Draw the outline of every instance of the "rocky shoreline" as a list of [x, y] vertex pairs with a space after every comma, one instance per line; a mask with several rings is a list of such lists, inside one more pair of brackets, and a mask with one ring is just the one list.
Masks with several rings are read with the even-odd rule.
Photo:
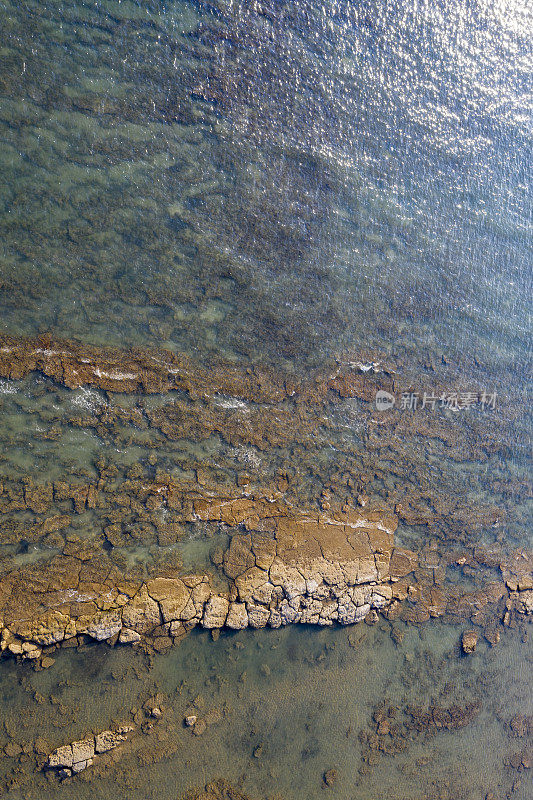
[[[3, 586], [2, 650], [26, 659], [40, 659], [43, 648], [82, 635], [101, 641], [116, 638], [122, 644], [138, 643], [143, 636], [180, 637], [197, 625], [210, 629], [279, 626], [297, 622], [322, 625], [350, 624], [364, 619], [371, 610], [385, 608], [394, 598], [393, 584], [416, 566], [416, 554], [394, 547], [393, 532], [397, 523], [394, 517], [376, 513], [365, 515], [355, 511], [334, 517], [297, 515], [270, 519], [274, 530], [233, 535], [228, 549], [222, 556], [220, 567], [228, 582], [228, 591], [217, 592], [208, 573], [154, 578], [132, 591], [127, 585], [103, 586], [84, 580], [55, 592], [37, 591], [32, 595], [30, 586], [25, 587], [24, 596], [18, 595], [16, 582], [10, 595]], [[39, 607], [48, 606], [48, 610], [39, 614]]]
[[[498, 528], [506, 513], [502, 506], [459, 503], [453, 495], [432, 487], [416, 455], [419, 440], [442, 444], [451, 463], [492, 457], [496, 438], [476, 417], [440, 418], [394, 412], [374, 420], [371, 403], [377, 388], [395, 390], [398, 368], [383, 359], [344, 361], [305, 379], [254, 366], [245, 368], [222, 362], [206, 367], [168, 351], [119, 350], [51, 339], [18, 339], [0, 338], [0, 376], [14, 382], [36, 373], [55, 382], [41, 391], [54, 394], [54, 385], [102, 391], [107, 400], [85, 400], [86, 417], [59, 418], [43, 438], [60, 442], [63, 430], [91, 430], [122, 453], [142, 442], [146, 458], [130, 467], [100, 457], [95, 464], [98, 480], [88, 480], [88, 470], [71, 470], [59, 480], [37, 485], [30, 476], [0, 482], [1, 544], [41, 548], [39, 558], [16, 567], [5, 554], [0, 561], [0, 646], [2, 653], [41, 664], [59, 644], [82, 644], [88, 639], [165, 649], [198, 625], [211, 630], [274, 627], [298, 623], [323, 626], [373, 620], [378, 611], [417, 624], [436, 616], [467, 620], [481, 628], [488, 640], [495, 643], [499, 624], [513, 625], [516, 616], [532, 614], [532, 553], [504, 548], [501, 534], [493, 545], [482, 548], [477, 541], [484, 530]], [[354, 399], [361, 403], [361, 416], [368, 430], [363, 448], [345, 439], [329, 465], [318, 467], [323, 447], [331, 448], [339, 410]], [[209, 570], [185, 570], [178, 546], [192, 526], [204, 525], [203, 538], [223, 531], [227, 545], [213, 548]], [[196, 479], [178, 479], [164, 469], [182, 441], [203, 441], [218, 435], [224, 444], [215, 460], [192, 458], [185, 449], [179, 468]], [[128, 547], [154, 545], [156, 556], [148, 575], [127, 565]], [[427, 527], [419, 551], [399, 546], [394, 538], [398, 524]], [[175, 393], [164, 406], [114, 404], [113, 397], [164, 395]], [[515, 424], [514, 403], [509, 403], [491, 426]], [[528, 486], [492, 483], [494, 490], [527, 496]], [[294, 447], [298, 455], [285, 470], [277, 466]], [[442, 384], [458, 372], [448, 364], [440, 370]], [[235, 468], [234, 453], [246, 452], [246, 469]], [[451, 578], [458, 570], [475, 586], [467, 588]], [[377, 468], [378, 457], [392, 466]]]
[[[35, 582], [11, 575], [0, 584], [0, 647], [2, 652], [28, 660], [40, 660], [53, 646], [85, 638], [123, 644], [137, 644], [146, 639], [160, 651], [199, 625], [210, 630], [273, 627], [296, 623], [326, 626], [336, 623], [346, 626], [369, 618], [378, 611], [418, 623], [447, 613], [470, 620], [484, 627], [487, 638], [498, 619], [509, 625], [513, 614], [533, 614], [532, 558], [525, 551], [498, 565], [503, 580], [490, 582], [476, 592], [461, 592], [446, 584], [442, 564], [427, 568], [428, 554], [421, 560], [415, 552], [394, 545], [397, 517], [377, 511], [350, 510], [317, 514], [280, 513], [280, 501], [270, 500], [279, 516], [256, 517], [262, 503], [248, 504], [244, 526], [265, 528], [232, 534], [227, 551], [213, 554], [216, 564], [228, 587], [223, 592], [215, 586], [213, 573], [158, 576], [140, 583], [114, 574], [102, 582], [79, 559], [58, 557], [40, 568]], [[197, 503], [197, 511], [207, 517], [234, 518], [240, 501], [210, 500]], [[489, 556], [478, 551], [478, 565]]]
[[[157, 670], [155, 655], [181, 644], [184, 652], [198, 643], [183, 640], [195, 628], [210, 632], [207, 648], [226, 647], [236, 654], [245, 644], [234, 632], [292, 625], [334, 628], [366, 623], [345, 636], [355, 655], [364, 633], [390, 636], [394, 651], [409, 639], [410, 629], [437, 618], [455, 629], [452, 660], [475, 659], [498, 644], [505, 628], [514, 628], [521, 643], [533, 618], [533, 553], [508, 536], [512, 524], [522, 531], [530, 485], [520, 478], [504, 481], [498, 471], [491, 478], [489, 466], [505, 455], [508, 427], [516, 425], [516, 407], [509, 401], [498, 418], [403, 413], [398, 409], [378, 418], [373, 401], [377, 387], [397, 391], [399, 366], [369, 353], [300, 378], [275, 370], [219, 363], [206, 367], [169, 352], [98, 348], [44, 337], [28, 340], [0, 339], [0, 375], [5, 392], [0, 402], [19, 430], [29, 423], [32, 467], [6, 459], [0, 489], [0, 655], [25, 665], [17, 674], [45, 680], [59, 648], [78, 648], [80, 663], [111, 658]], [[36, 765], [46, 782], [83, 785], [130, 759], [148, 736], [143, 764], [176, 752], [177, 742], [194, 741], [230, 713], [225, 703], [203, 707], [201, 693], [191, 691], [182, 704], [161, 694], [104, 717], [36, 746]], [[469, 725], [480, 709], [477, 696], [457, 690], [453, 703], [445, 686], [435, 702], [376, 710], [368, 728], [359, 731], [362, 776], [381, 754], [404, 752], [413, 738]], [[187, 796], [209, 800], [245, 798], [236, 784], [215, 781]], [[333, 760], [316, 777], [329, 792], [338, 780]], [[27, 757], [13, 732], [4, 751], [9, 758]], [[68, 448], [70, 441], [91, 443], [78, 460]], [[449, 366], [437, 371], [442, 388], [457, 373]], [[7, 427], [11, 451], [16, 453], [22, 440]], [[468, 467], [483, 462], [484, 484], [479, 493], [478, 472]], [[440, 469], [437, 479], [428, 467], [428, 452]], [[249, 649], [265, 647], [265, 637], [255, 636]], [[258, 740], [249, 752], [259, 760], [263, 744]], [[299, 635], [278, 629], [267, 638]], [[361, 434], [344, 433], [355, 419]], [[173, 716], [171, 733], [165, 734], [165, 716]], [[245, 670], [235, 680], [239, 696]]]

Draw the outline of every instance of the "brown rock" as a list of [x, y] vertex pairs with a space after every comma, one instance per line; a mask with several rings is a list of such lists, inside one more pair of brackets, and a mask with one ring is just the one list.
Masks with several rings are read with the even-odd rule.
[[476, 649], [477, 644], [478, 640], [478, 635], [477, 631], [473, 630], [468, 630], [463, 633], [461, 643], [463, 652], [467, 654], [473, 653]]
[[394, 548], [390, 562], [390, 574], [392, 578], [399, 578], [404, 577], [417, 568], [418, 564], [418, 558], [417, 554], [409, 550], [401, 548]]
[[337, 782], [338, 776], [337, 769], [331, 768], [324, 772], [323, 777], [324, 784], [328, 787], [332, 787]]
[[516, 714], [510, 721], [510, 727], [512, 732], [514, 736], [519, 737], [524, 737], [528, 735], [530, 726], [529, 721], [527, 717], [521, 714]]
[[150, 597], [146, 588], [144, 586], [135, 596], [132, 601], [123, 608], [122, 613], [122, 623], [124, 626], [140, 633], [144, 633], [158, 626], [161, 622], [161, 617], [158, 603]]
[[22, 748], [16, 742], [10, 741], [5, 745], [4, 750], [5, 755], [11, 758], [15, 758], [22, 753]]

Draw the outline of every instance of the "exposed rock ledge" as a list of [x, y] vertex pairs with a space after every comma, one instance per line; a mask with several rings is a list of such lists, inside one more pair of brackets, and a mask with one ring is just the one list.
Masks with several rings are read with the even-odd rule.
[[125, 725], [114, 731], [106, 730], [94, 736], [90, 736], [82, 740], [75, 741], [70, 744], [59, 747], [50, 754], [46, 764], [46, 768], [56, 770], [61, 778], [69, 777], [82, 771], [93, 763], [94, 758], [115, 748], [125, 741], [129, 733], [133, 730], [133, 726]]
[[[386, 615], [397, 614], [398, 601], [409, 598], [411, 607], [403, 618], [416, 623], [447, 613], [485, 627], [502, 617], [496, 606], [506, 597], [503, 625], [513, 625], [514, 615], [533, 615], [533, 556], [520, 550], [499, 564], [504, 581], [491, 583], [467, 594], [426, 581], [425, 574], [435, 575], [429, 560], [393, 544], [397, 518], [382, 511], [349, 511], [307, 514], [286, 509], [284, 515], [255, 517], [254, 529], [232, 535], [229, 548], [216, 561], [227, 583], [222, 591], [209, 574], [161, 576], [142, 582], [111, 574], [107, 565], [90, 562], [87, 566], [73, 556], [59, 556], [33, 576], [31, 584], [22, 577], [8, 577], [0, 583], [0, 651], [27, 659], [40, 659], [44, 648], [66, 641], [77, 643], [82, 636], [134, 645], [147, 637], [154, 649], [164, 649], [199, 624], [208, 629], [278, 627], [297, 622], [324, 626], [357, 623], [375, 609], [386, 609]], [[209, 519], [235, 506], [216, 500], [203, 510]]]
[[354, 510], [329, 516], [300, 514], [269, 521], [270, 531], [235, 534], [227, 551], [222, 555], [220, 566], [228, 581], [227, 591], [215, 591], [211, 577], [206, 574], [156, 578], [129, 589], [127, 581], [112, 589], [107, 585], [65, 576], [60, 590], [48, 591], [47, 575], [43, 575], [43, 585], [25, 593], [24, 587], [12, 586], [8, 597], [4, 596], [0, 613], [1, 649], [28, 659], [39, 658], [44, 647], [84, 634], [98, 640], [118, 639], [121, 643], [137, 643], [145, 636], [179, 637], [199, 624], [206, 628], [276, 627], [297, 622], [321, 625], [350, 624], [364, 619], [371, 609], [381, 609], [393, 600], [395, 583], [417, 567], [417, 554], [395, 547], [393, 535], [397, 525], [396, 517], [380, 512], [361, 513]]

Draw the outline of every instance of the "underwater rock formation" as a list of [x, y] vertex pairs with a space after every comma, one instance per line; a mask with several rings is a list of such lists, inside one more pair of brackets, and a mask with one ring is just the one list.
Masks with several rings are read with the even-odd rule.
[[[147, 638], [163, 647], [200, 625], [208, 629], [278, 627], [296, 622], [324, 626], [354, 624], [379, 609], [392, 620], [398, 614], [398, 601], [409, 600], [402, 618], [415, 624], [446, 613], [451, 617], [467, 619], [485, 628], [485, 637], [494, 644], [497, 640], [492, 629], [498, 605], [505, 600], [503, 624], [511, 624], [513, 614], [531, 614], [531, 557], [522, 551], [499, 565], [507, 583], [492, 582], [473, 592], [458, 591], [456, 586], [444, 586], [442, 567], [428, 569], [429, 554], [421, 559], [415, 552], [395, 546], [396, 516], [380, 511], [354, 510], [305, 513], [291, 510], [279, 499], [204, 499], [193, 504], [200, 517], [244, 525], [245, 531], [232, 534], [228, 548], [218, 556], [221, 577], [227, 582], [222, 590], [211, 573], [183, 574], [179, 571], [139, 581], [106, 569], [103, 561], [59, 556], [32, 572], [10, 573], [0, 584], [0, 650], [30, 660], [39, 659], [44, 648], [84, 635], [96, 640], [135, 644]], [[463, 649], [471, 653], [470, 638]]]
[[[60, 562], [64, 571], [59, 575], [42, 568], [42, 585], [3, 585], [2, 630], [0, 648], [29, 659], [40, 657], [42, 648], [82, 634], [100, 641], [116, 638], [122, 643], [137, 643], [144, 635], [178, 637], [198, 625], [208, 628], [276, 627], [296, 622], [322, 625], [349, 624], [362, 620], [372, 608], [383, 608], [394, 598], [394, 582], [416, 565], [416, 554], [394, 547], [395, 517], [377, 512], [365, 514], [353, 511], [332, 516], [299, 514], [268, 518], [272, 530], [234, 535], [223, 557], [223, 571], [228, 581], [228, 591], [222, 592], [215, 589], [209, 574], [199, 574], [153, 578], [137, 586], [123, 581], [111, 586], [88, 578], [75, 560], [70, 564], [72, 571], [65, 571], [65, 558]], [[229, 513], [235, 518], [236, 510], [234, 506]], [[207, 515], [207, 504], [201, 511]]]
[[56, 770], [61, 778], [69, 777], [82, 771], [93, 764], [94, 758], [117, 747], [126, 740], [127, 736], [134, 728], [130, 725], [125, 725], [114, 731], [106, 730], [96, 735], [56, 748], [49, 756], [45, 768]]
[[[460, 419], [392, 411], [375, 421], [372, 401], [377, 388], [393, 389], [397, 370], [383, 361], [337, 360], [321, 372], [298, 377], [279, 370], [217, 362], [206, 366], [165, 350], [103, 348], [44, 337], [31, 339], [0, 337], [0, 375], [14, 382], [35, 371], [50, 379], [42, 394], [81, 388], [87, 414], [79, 417], [79, 404], [56, 423], [56, 406], [52, 397], [52, 428], [37, 435], [53, 442], [65, 430], [93, 430], [99, 439], [93, 472], [61, 463], [60, 478], [36, 485], [31, 476], [6, 477], [0, 484], [0, 543], [22, 555], [20, 564], [4, 556], [0, 573], [0, 651], [37, 663], [62, 641], [97, 640], [164, 649], [198, 625], [210, 630], [273, 627], [299, 622], [323, 626], [375, 619], [377, 610], [415, 625], [442, 615], [476, 624], [493, 646], [499, 640], [498, 625], [514, 626], [516, 617], [533, 613], [532, 555], [525, 551], [505, 551], [498, 536], [492, 551], [478, 547], [479, 533], [499, 526], [507, 510], [498, 506], [461, 502], [456, 491], [457, 471], [445, 473], [450, 482], [437, 492], [417, 451], [420, 441], [444, 450], [447, 462], [492, 458], [505, 436], [492, 432], [474, 415]], [[211, 559], [218, 570], [185, 571], [177, 544], [197, 525], [203, 538], [222, 532], [230, 542]], [[419, 552], [396, 546], [393, 535], [399, 523], [426, 529]], [[144, 571], [128, 569], [128, 547], [156, 545], [156, 562]], [[131, 444], [144, 448], [142, 462], [128, 465], [100, 456], [102, 441], [125, 453]], [[209, 462], [177, 448], [176, 442], [196, 443], [218, 437], [217, 456]], [[337, 428], [347, 429], [354, 398], [365, 435], [339, 439]], [[467, 587], [447, 580], [448, 567], [476, 580]], [[510, 402], [490, 427], [516, 423]], [[172, 467], [175, 452], [182, 454], [178, 469], [188, 478], [177, 478]], [[36, 561], [23, 557], [33, 543], [42, 550]], [[527, 497], [527, 485], [506, 488]], [[136, 394], [121, 406], [111, 399]], [[157, 395], [156, 402], [143, 404], [147, 395]]]

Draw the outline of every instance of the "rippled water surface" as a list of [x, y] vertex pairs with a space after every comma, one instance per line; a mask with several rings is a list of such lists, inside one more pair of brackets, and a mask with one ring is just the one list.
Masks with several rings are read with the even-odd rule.
[[[422, 494], [427, 516], [455, 501], [438, 524], [405, 517], [396, 533], [399, 543], [416, 549], [433, 540], [441, 546], [531, 548], [531, 339], [532, 263], [531, 146], [533, 10], [527, 0], [296, 0], [180, 2], [2, 0], [0, 22], [0, 332], [16, 338], [46, 335], [89, 345], [169, 349], [204, 365], [224, 359], [246, 370], [257, 364], [311, 381], [319, 371], [350, 366], [378, 382], [385, 360], [394, 366], [395, 393], [440, 387], [440, 369], [454, 370], [455, 390], [497, 393], [493, 408], [403, 410], [395, 428], [360, 399], [349, 397], [320, 409], [205, 396], [121, 394], [88, 387], [71, 390], [42, 375], [0, 380], [0, 482], [97, 481], [105, 463], [118, 487], [137, 463], [150, 475], [194, 480], [203, 467], [223, 483], [244, 470], [264, 485], [285, 471], [293, 476], [293, 505], [310, 507], [332, 478], [355, 467], [365, 474], [371, 502], [408, 505], [411, 494]], [[61, 651], [52, 669], [39, 672], [10, 660], [0, 664], [0, 753], [15, 738], [21, 752], [0, 758], [1, 797], [117, 797], [172, 799], [215, 778], [225, 778], [252, 798], [372, 800], [527, 799], [531, 769], [508, 764], [513, 752], [531, 746], [531, 737], [510, 738], [509, 720], [517, 713], [531, 717], [531, 645], [526, 625], [504, 632], [496, 649], [483, 642], [470, 660], [460, 653], [461, 626], [432, 620], [418, 627], [381, 620], [373, 627], [245, 631], [212, 641], [206, 632], [192, 635], [169, 653], [149, 656], [102, 644]], [[33, 749], [39, 735], [51, 748], [119, 722], [157, 691], [164, 697], [163, 727], [106, 770], [87, 770], [72, 784], [53, 782], [35, 767]], [[131, 515], [127, 540], [112, 545], [102, 532], [109, 522], [97, 508], [77, 515], [71, 534], [104, 547], [117, 566], [150, 572], [164, 559], [179, 558], [187, 570], [209, 569], [213, 547], [225, 547], [231, 532], [209, 524], [192, 524], [177, 543]], [[394, 705], [401, 716], [410, 705], [482, 704], [469, 724], [454, 730], [415, 731], [402, 753], [365, 752], [377, 707]], [[61, 551], [61, 541], [32, 534], [36, 515], [20, 508], [0, 523], [0, 570], [37, 562]], [[220, 714], [202, 737], [193, 736], [181, 723], [198, 694], [200, 707]], [[476, 505], [491, 510], [471, 525], [467, 512]], [[184, 425], [181, 432], [160, 423], [171, 412]], [[336, 783], [325, 788], [323, 774], [335, 768]]]
[[212, 348], [239, 356], [315, 362], [340, 346], [378, 343], [413, 348], [429, 338], [435, 347], [460, 352], [491, 348], [523, 364], [529, 307], [531, 10], [520, 0], [437, 3], [191, 3], [5, 3], [3, 17], [1, 226], [4, 330], [21, 334], [48, 330], [101, 343], [168, 342], [169, 347], [205, 352]]

